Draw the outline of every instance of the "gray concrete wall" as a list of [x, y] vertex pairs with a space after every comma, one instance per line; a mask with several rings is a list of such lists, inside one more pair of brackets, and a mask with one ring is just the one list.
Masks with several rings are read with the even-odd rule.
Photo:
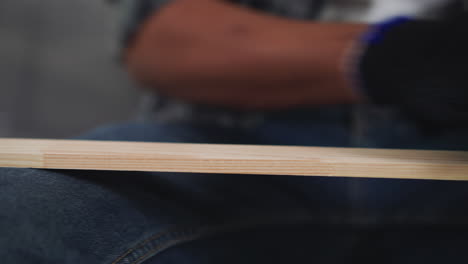
[[0, 136], [27, 137], [70, 137], [101, 124], [127, 119], [134, 115], [138, 99], [138, 93], [116, 61], [117, 45], [116, 39], [117, 25], [116, 19], [117, 11], [103, 0], [0, 0]]

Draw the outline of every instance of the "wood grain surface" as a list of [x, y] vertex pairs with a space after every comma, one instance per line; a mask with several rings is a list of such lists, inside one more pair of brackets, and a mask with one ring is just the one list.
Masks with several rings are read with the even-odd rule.
[[0, 167], [97, 170], [138, 171], [179, 172], [236, 174], [248, 174], [349, 177], [384, 178], [451, 180], [468, 180], [468, 152], [376, 149], [336, 148], [283, 146], [231, 145], [129, 142], [65, 140], [0, 139]]

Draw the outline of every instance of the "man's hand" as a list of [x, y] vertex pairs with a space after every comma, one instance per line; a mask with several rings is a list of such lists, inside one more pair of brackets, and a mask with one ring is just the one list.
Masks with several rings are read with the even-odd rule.
[[417, 120], [433, 126], [461, 126], [468, 127], [468, 13], [454, 18], [437, 21], [429, 21], [413, 20], [395, 26], [386, 32], [380, 42], [369, 46], [364, 55], [361, 65], [364, 89], [376, 103], [396, 106], [410, 116]]
[[358, 94], [351, 89], [342, 66], [344, 58], [352, 44], [368, 27], [364, 25], [344, 24], [323, 24], [285, 19], [265, 14], [218, 0], [175, 0], [157, 12], [144, 23], [128, 50], [126, 59], [129, 71], [138, 81], [164, 94], [193, 102], [245, 109], [275, 109], [301, 105], [313, 105], [356, 102], [360, 99]]

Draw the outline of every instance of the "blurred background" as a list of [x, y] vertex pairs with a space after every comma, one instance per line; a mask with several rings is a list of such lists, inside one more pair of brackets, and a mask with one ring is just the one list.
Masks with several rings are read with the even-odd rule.
[[117, 33], [118, 28], [116, 8], [102, 0], [0, 0], [0, 136], [17, 137], [59, 138], [72, 137], [101, 124], [123, 121], [134, 116], [139, 98], [138, 90], [132, 84], [117, 61], [118, 48]]
[[[0, 137], [66, 138], [75, 136], [100, 125], [127, 120], [135, 117], [141, 96], [118, 62], [119, 43], [118, 39], [119, 23], [119, 10], [105, 0], [0, 0]], [[453, 2], [449, 0], [375, 0], [374, 4], [366, 16], [371, 21], [411, 11], [423, 5], [440, 7], [440, 3]], [[324, 18], [340, 19], [361, 17], [363, 13], [353, 13], [347, 0], [330, 1], [329, 8], [324, 10]], [[356, 6], [369, 5], [370, 0], [356, 0]]]

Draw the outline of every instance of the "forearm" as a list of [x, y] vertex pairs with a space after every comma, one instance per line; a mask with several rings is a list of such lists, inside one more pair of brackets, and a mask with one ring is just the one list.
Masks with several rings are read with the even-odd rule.
[[[348, 103], [358, 101], [359, 97], [351, 88], [343, 71], [343, 60], [345, 54], [357, 37], [366, 29], [366, 25], [340, 24], [324, 24], [295, 21], [264, 15], [242, 8], [235, 7], [221, 2], [211, 1], [210, 7], [199, 10], [193, 10], [196, 6], [171, 5], [148, 21], [139, 34], [128, 54], [128, 64], [130, 72], [139, 80], [151, 87], [157, 87], [161, 92], [198, 102], [252, 108], [279, 108], [294, 105], [315, 104]], [[185, 19], [174, 20], [172, 16]]]

